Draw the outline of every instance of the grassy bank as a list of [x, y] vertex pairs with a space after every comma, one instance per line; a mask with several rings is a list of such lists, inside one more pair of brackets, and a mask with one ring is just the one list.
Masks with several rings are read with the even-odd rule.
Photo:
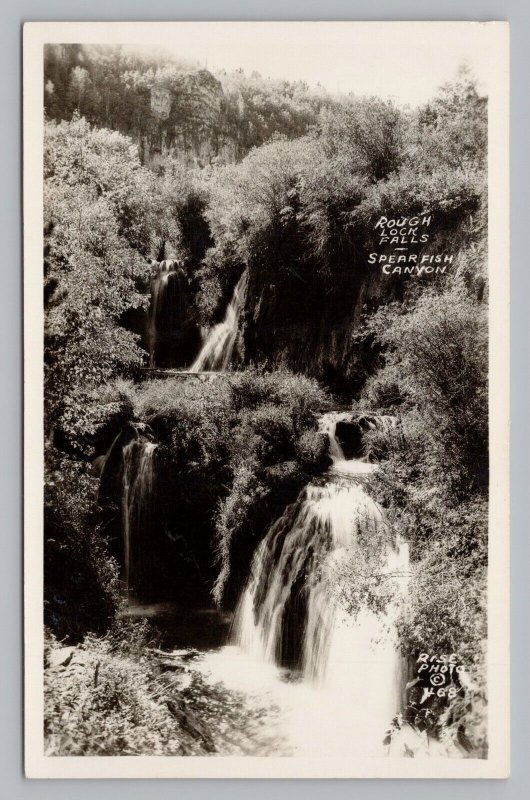
[[278, 741], [272, 741], [270, 724], [275, 714], [275, 709], [253, 704], [241, 694], [209, 682], [194, 665], [200, 655], [194, 651], [181, 651], [176, 655], [163, 654], [157, 649], [154, 631], [145, 623], [128, 623], [122, 620], [103, 637], [87, 636], [79, 646], [66, 646], [60, 643], [48, 631], [45, 649], [45, 751], [48, 756], [162, 755], [187, 756], [263, 754], [277, 746]]

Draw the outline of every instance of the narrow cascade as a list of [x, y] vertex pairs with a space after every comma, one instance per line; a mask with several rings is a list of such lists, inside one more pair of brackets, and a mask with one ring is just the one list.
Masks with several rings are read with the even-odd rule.
[[336, 412], [331, 412], [320, 417], [319, 428], [320, 432], [327, 434], [329, 441], [329, 454], [333, 461], [333, 463], [341, 462], [346, 460], [343, 450], [336, 436], [336, 427], [338, 422], [342, 419], [347, 419], [349, 414], [340, 414]]
[[336, 434], [336, 429], [339, 422], [351, 420], [351, 412], [330, 412], [320, 417], [319, 428], [320, 432], [327, 434], [329, 441], [329, 454], [333, 462], [331, 469], [333, 472], [345, 474], [358, 474], [374, 472], [376, 465], [370, 463], [363, 459], [346, 459], [344, 452]]
[[158, 265], [158, 269], [156, 274], [151, 280], [151, 297], [148, 332], [149, 348], [149, 367], [156, 367], [156, 352], [159, 335], [159, 321], [170, 277], [177, 275], [177, 262], [174, 260], [163, 260]]
[[150, 545], [148, 538], [150, 534], [155, 482], [154, 455], [157, 445], [145, 438], [139, 436], [125, 444], [122, 455], [122, 521], [123, 543], [123, 562], [124, 566], [123, 579], [124, 588], [127, 596], [136, 590], [149, 570], [149, 561]]
[[189, 372], [223, 371], [227, 370], [230, 364], [238, 332], [239, 319], [244, 304], [248, 273], [244, 272], [238, 282], [226, 311], [224, 319], [210, 330], [206, 337], [201, 350], [194, 363], [189, 367]]
[[[408, 547], [404, 541], [393, 541], [382, 510], [363, 489], [361, 483], [369, 465], [357, 460], [346, 461], [333, 427], [340, 415], [324, 415], [320, 429], [328, 431], [333, 465], [324, 484], [310, 483], [270, 529], [255, 552], [248, 582], [240, 598], [234, 619], [233, 632], [235, 644], [254, 661], [296, 670], [303, 685], [314, 690], [314, 722], [322, 726], [322, 736], [345, 737], [342, 746], [352, 753], [385, 754], [383, 740], [394, 717], [401, 709], [403, 680], [401, 656], [398, 651], [395, 622], [400, 595], [406, 591], [408, 572]], [[341, 596], [341, 585], [355, 586], [355, 572], [364, 578], [372, 571], [383, 577], [383, 583], [392, 588], [392, 596], [383, 611], [370, 608], [361, 587], [354, 610], [349, 596]], [[311, 723], [302, 707], [294, 724], [302, 752], [312, 751], [316, 742], [314, 731], [309, 744], [304, 737], [304, 731]]]

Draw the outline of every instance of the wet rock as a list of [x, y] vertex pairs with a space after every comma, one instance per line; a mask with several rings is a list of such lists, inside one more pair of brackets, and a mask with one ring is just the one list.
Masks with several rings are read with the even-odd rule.
[[72, 646], [65, 646], [63, 647], [55, 648], [49, 651], [48, 656], [48, 665], [50, 669], [58, 669], [63, 668], [69, 665], [74, 655], [76, 648]]
[[364, 431], [359, 420], [353, 418], [348, 421], [344, 420], [337, 422], [336, 429], [336, 436], [342, 448], [346, 459], [360, 458], [363, 454], [363, 448], [362, 439]]

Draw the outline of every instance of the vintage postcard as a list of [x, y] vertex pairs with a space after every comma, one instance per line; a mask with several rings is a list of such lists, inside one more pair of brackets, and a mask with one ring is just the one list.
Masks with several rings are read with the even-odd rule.
[[24, 110], [26, 769], [28, 777], [501, 778], [509, 774], [508, 373], [509, 288], [508, 145], [508, 27], [506, 23], [442, 22], [168, 22], [162, 23], [28, 23], [24, 31]]

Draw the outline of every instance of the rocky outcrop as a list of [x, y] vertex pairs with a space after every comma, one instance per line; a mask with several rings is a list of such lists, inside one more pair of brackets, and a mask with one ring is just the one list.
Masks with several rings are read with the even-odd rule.
[[364, 457], [373, 458], [373, 455], [363, 438], [367, 432], [376, 430], [384, 432], [395, 429], [397, 421], [396, 416], [367, 413], [353, 412], [349, 413], [341, 413], [335, 427], [335, 435], [347, 460]]
[[390, 247], [378, 248], [372, 240], [369, 227], [356, 233], [331, 263], [324, 264], [309, 252], [304, 237], [296, 227], [287, 224], [267, 252], [258, 253], [248, 268], [249, 276], [246, 305], [242, 319], [245, 363], [262, 363], [271, 368], [286, 367], [294, 371], [317, 377], [337, 395], [355, 396], [373, 371], [379, 351], [372, 338], [362, 332], [362, 322], [380, 306], [396, 300], [401, 302], [408, 293], [413, 293], [420, 283], [442, 282], [450, 271], [453, 275], [461, 266], [460, 255], [473, 240], [473, 229], [465, 208], [457, 213], [438, 214], [433, 218], [429, 241], [418, 246], [414, 254], [419, 265], [423, 258], [448, 258], [444, 271], [439, 273], [428, 261], [423, 272], [414, 273], [384, 268], [384, 264], [370, 258], [373, 249], [384, 258], [397, 257]]
[[235, 145], [222, 135], [222, 111], [224, 95], [221, 84], [207, 69], [175, 75], [152, 86], [149, 93], [149, 104], [150, 116], [144, 130], [132, 135], [139, 141], [141, 157], [144, 163], [154, 165], [166, 156], [171, 155], [187, 163], [203, 165], [215, 157], [223, 156], [223, 160], [235, 160]]
[[258, 270], [251, 272], [243, 323], [243, 336], [246, 362], [264, 363], [271, 368], [286, 367], [293, 371], [317, 377], [339, 394], [355, 393], [363, 383], [374, 357], [371, 342], [354, 341], [354, 335], [359, 328], [363, 312], [368, 308], [375, 307], [384, 299], [393, 299], [397, 289], [396, 282], [376, 270], [360, 264], [342, 272], [337, 276], [327, 276], [317, 273], [301, 275], [296, 272], [285, 272], [271, 280]]

